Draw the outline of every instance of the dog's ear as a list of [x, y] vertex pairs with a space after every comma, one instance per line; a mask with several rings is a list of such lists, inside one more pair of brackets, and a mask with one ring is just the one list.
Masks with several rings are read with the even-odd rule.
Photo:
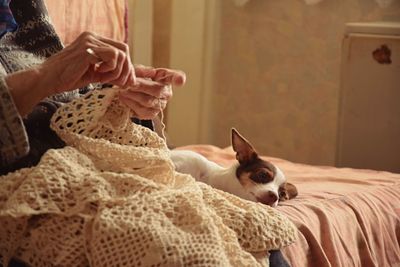
[[290, 183], [283, 183], [279, 188], [279, 200], [282, 201], [288, 200], [294, 198], [298, 195], [298, 191], [295, 185], [294, 185]]
[[258, 156], [255, 150], [249, 142], [242, 136], [239, 133], [236, 129], [232, 128], [231, 133], [232, 131], [231, 141], [233, 149], [236, 153], [236, 158], [239, 162], [240, 164], [244, 164], [249, 162], [253, 160]]

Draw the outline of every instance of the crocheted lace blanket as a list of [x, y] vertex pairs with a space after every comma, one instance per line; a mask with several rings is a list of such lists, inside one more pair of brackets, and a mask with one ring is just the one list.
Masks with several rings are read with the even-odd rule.
[[141, 126], [131, 123], [131, 111], [119, 103], [116, 88], [92, 92], [60, 108], [52, 118], [51, 126], [67, 144], [66, 148], [48, 151], [37, 166], [25, 169], [0, 177], [0, 265], [7, 266], [10, 258], [17, 258], [33, 266], [108, 266], [267, 266], [267, 251], [289, 245], [296, 238], [296, 228], [287, 218], [271, 208], [261, 204], [249, 202], [196, 181], [190, 176], [175, 172], [165, 142], [155, 133]]

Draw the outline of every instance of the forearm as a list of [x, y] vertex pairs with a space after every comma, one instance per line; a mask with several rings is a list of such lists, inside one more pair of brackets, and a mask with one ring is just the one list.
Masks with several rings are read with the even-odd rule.
[[24, 116], [30, 112], [36, 104], [49, 95], [53, 92], [53, 88], [51, 88], [51, 84], [46, 80], [46, 74], [39, 68], [30, 68], [30, 69], [19, 71], [6, 76], [5, 81], [9, 89], [9, 91], [20, 115]]

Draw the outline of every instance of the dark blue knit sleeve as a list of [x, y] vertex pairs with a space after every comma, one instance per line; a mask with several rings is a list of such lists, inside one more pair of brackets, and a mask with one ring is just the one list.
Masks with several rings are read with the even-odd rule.
[[10, 9], [9, 5], [11, 1], [12, 0], [0, 0], [0, 37], [2, 37], [5, 33], [16, 30], [18, 26]]

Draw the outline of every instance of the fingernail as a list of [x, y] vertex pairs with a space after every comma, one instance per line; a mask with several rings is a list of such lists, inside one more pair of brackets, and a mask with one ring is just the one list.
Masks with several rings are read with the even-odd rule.
[[179, 86], [184, 84], [185, 82], [185, 78], [187, 77], [183, 76], [174, 76], [172, 80], [172, 84]]

